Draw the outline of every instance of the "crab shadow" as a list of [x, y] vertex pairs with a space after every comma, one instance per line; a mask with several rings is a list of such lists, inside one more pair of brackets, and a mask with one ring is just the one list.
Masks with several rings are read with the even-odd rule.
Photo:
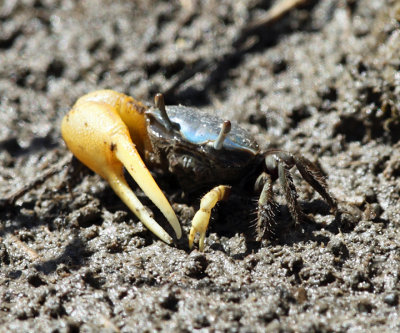
[[[330, 240], [330, 235], [335, 235], [342, 232], [340, 218], [339, 214], [334, 215], [333, 220], [328, 224], [317, 223], [313, 217], [317, 214], [324, 216], [332, 215], [329, 205], [322, 200], [317, 199], [310, 202], [300, 202], [304, 215], [301, 224], [296, 225], [291, 216], [286, 205], [279, 205], [278, 213], [276, 217], [276, 224], [273, 232], [266, 232], [262, 239], [268, 241], [272, 246], [276, 245], [287, 246], [291, 247], [295, 244], [306, 242], [314, 242], [327, 245]], [[232, 237], [238, 232], [242, 233], [245, 239], [245, 251], [232, 256], [236, 259], [242, 259], [252, 253], [256, 253], [265, 246], [263, 241], [256, 241], [255, 222], [256, 224], [256, 212], [253, 205], [253, 212], [250, 217], [242, 212], [248, 208], [241, 208], [249, 204], [244, 205], [239, 203], [236, 198], [232, 203], [223, 203], [219, 209], [219, 215], [224, 217], [219, 219], [219, 223], [215, 223], [211, 230], [221, 236]], [[238, 207], [240, 208], [239, 212], [235, 219], [233, 226], [231, 216], [233, 208], [237, 211]], [[223, 244], [212, 244], [213, 250], [220, 250], [225, 252]], [[322, 229], [325, 232], [321, 233]]]
[[[57, 270], [62, 264], [64, 271], [77, 270], [87, 262], [87, 259], [91, 254], [84, 240], [79, 235], [79, 230], [72, 230], [72, 239], [64, 247], [61, 253], [56, 257], [46, 260], [37, 261], [33, 266], [37, 271], [47, 275]], [[0, 231], [0, 238], [5, 238], [16, 233], [22, 232], [21, 236], [16, 236], [19, 241], [15, 245], [22, 251], [29, 251], [31, 241], [37, 243], [41, 241], [45, 242], [46, 240], [39, 240], [35, 232], [39, 228], [44, 227], [50, 230], [56, 230], [57, 228], [54, 224], [53, 219], [45, 218], [32, 218], [20, 213], [15, 212], [6, 216], [9, 224], [4, 226]], [[18, 276], [17, 271], [9, 273], [13, 276]], [[71, 237], [71, 233], [69, 233], [67, 237]], [[4, 215], [1, 219], [4, 220]]]
[[78, 235], [74, 235], [73, 239], [65, 247], [62, 253], [58, 256], [52, 259], [46, 260], [34, 265], [35, 269], [40, 272], [46, 275], [54, 272], [62, 266], [63, 271], [68, 271], [77, 270], [81, 267], [86, 264], [87, 260], [91, 253], [87, 248], [85, 243]]

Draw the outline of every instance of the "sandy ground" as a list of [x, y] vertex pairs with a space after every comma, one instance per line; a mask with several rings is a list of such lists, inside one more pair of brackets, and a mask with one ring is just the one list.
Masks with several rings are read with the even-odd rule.
[[[395, 0], [332, 0], [310, 1], [262, 29], [250, 30], [244, 28], [261, 17], [278, 1], [195, 1], [6, 0], [0, 3], [0, 232], [0, 332], [83, 332], [142, 332], [146, 331], [183, 332], [400, 332], [399, 304], [400, 282], [399, 200], [400, 150], [400, 3]], [[237, 122], [254, 135], [262, 148], [277, 147], [299, 153], [318, 163], [325, 175], [331, 192], [339, 202], [343, 213], [340, 219], [335, 219], [319, 196], [295, 171], [294, 177], [303, 208], [310, 221], [295, 229], [279, 186], [273, 187], [281, 208], [277, 238], [254, 242], [250, 226], [255, 218], [257, 194], [243, 198], [233, 194], [230, 201], [221, 204], [214, 212], [204, 252], [189, 251], [186, 245], [169, 246], [156, 239], [121, 202], [102, 179], [77, 163], [70, 167], [70, 155], [60, 135], [60, 121], [76, 99], [85, 93], [102, 88], [111, 88], [150, 103], [155, 92], [165, 92], [167, 103], [191, 105]], [[200, 198], [184, 196], [165, 174], [156, 178], [170, 199], [186, 233]], [[36, 186], [11, 203], [5, 199], [36, 179]], [[153, 206], [133, 184], [137, 196], [153, 211]], [[79, 170], [72, 177], [70, 169]]]

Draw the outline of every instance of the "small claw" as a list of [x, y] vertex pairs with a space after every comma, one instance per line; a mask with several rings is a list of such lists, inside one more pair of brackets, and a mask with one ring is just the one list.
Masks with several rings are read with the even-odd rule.
[[[173, 228], [178, 239], [182, 236], [181, 228], [175, 213], [143, 162], [131, 139], [128, 128], [122, 119], [119, 113], [122, 104], [120, 99], [127, 98], [124, 95], [109, 91], [103, 91], [96, 94], [90, 94], [80, 99], [73, 108], [64, 118], [62, 124], [62, 135], [68, 147], [79, 160], [108, 181], [115, 192], [122, 200], [153, 233], [166, 243], [171, 243], [172, 239], [166, 232], [149, 214], [129, 187], [123, 175], [123, 167], [125, 167], [143, 191], [164, 215]], [[110, 105], [109, 103], [112, 99], [116, 100]], [[100, 101], [103, 95], [104, 102]], [[96, 97], [95, 102], [92, 96]]]
[[209, 214], [206, 213], [199, 210], [195, 215], [192, 221], [192, 225], [190, 230], [189, 239], [189, 248], [192, 249], [193, 247], [194, 239], [196, 234], [198, 233], [200, 234], [199, 245], [199, 250], [202, 252], [204, 248], [204, 241], [206, 232], [209, 222], [209, 218], [210, 218]]
[[227, 199], [231, 188], [231, 186], [221, 185], [214, 188], [204, 195], [202, 199], [201, 198], [200, 208], [196, 213], [192, 221], [192, 224], [189, 236], [189, 248], [192, 249], [196, 233], [200, 233], [199, 244], [199, 250], [202, 252], [204, 249], [204, 243], [205, 237], [211, 214], [211, 211], [219, 201]]

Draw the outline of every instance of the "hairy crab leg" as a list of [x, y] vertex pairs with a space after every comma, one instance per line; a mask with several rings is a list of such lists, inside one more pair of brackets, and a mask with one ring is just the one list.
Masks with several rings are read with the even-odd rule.
[[199, 250], [203, 252], [205, 236], [211, 215], [211, 211], [219, 201], [227, 199], [231, 188], [231, 186], [221, 185], [214, 188], [202, 197], [199, 210], [196, 213], [192, 221], [192, 224], [189, 236], [189, 248], [192, 249], [194, 240], [196, 233], [200, 233], [199, 244]]
[[278, 206], [274, 199], [273, 194], [273, 189], [272, 187], [273, 183], [270, 175], [264, 172], [258, 177], [256, 184], [257, 190], [259, 186], [263, 186], [261, 192], [258, 202], [257, 216], [256, 233], [256, 241], [261, 241], [266, 231], [267, 232], [272, 235], [275, 235], [277, 222], [276, 221], [276, 215], [278, 210]]
[[[171, 243], [172, 239], [165, 231], [148, 213], [127, 184], [123, 174], [123, 165], [128, 171], [142, 190], [159, 209], [164, 215], [175, 231], [177, 238], [181, 238], [181, 228], [175, 213], [143, 162], [131, 139], [129, 130], [123, 117], [132, 112], [128, 107], [124, 98], [129, 100], [125, 95], [107, 91], [98, 92], [87, 95], [78, 100], [72, 109], [64, 118], [62, 124], [62, 135], [68, 147], [79, 160], [108, 181], [115, 192], [145, 225], [157, 236], [166, 243]], [[142, 146], [146, 144], [142, 142], [138, 143]]]
[[288, 208], [296, 224], [299, 225], [304, 218], [304, 214], [302, 210], [298, 201], [298, 194], [291, 175], [288, 166], [283, 163], [285, 162], [279, 161], [278, 164], [278, 170], [279, 180], [285, 196], [287, 203]]

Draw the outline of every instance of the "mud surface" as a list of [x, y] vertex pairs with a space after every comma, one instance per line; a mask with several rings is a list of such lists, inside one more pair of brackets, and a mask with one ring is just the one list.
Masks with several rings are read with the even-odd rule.
[[[260, 332], [391, 332], [400, 330], [399, 305], [400, 281], [399, 201], [400, 151], [400, 5], [394, 0], [332, 0], [310, 1], [268, 27], [239, 38], [244, 26], [262, 16], [275, 1], [139, 1], [5, 0], [0, 6], [0, 197], [4, 199], [39, 177], [35, 186], [11, 204], [3, 200], [0, 213], [0, 331], [82, 332], [113, 331], [131, 332], [152, 331], [179, 332], [199, 331]], [[220, 204], [214, 213], [204, 253], [188, 250], [186, 245], [169, 246], [156, 239], [121, 202], [101, 178], [75, 163], [75, 173], [71, 176], [70, 156], [60, 136], [60, 121], [77, 98], [86, 93], [101, 88], [109, 88], [132, 95], [143, 101], [151, 101], [155, 92], [165, 92], [168, 103], [195, 106], [239, 123], [254, 135], [263, 148], [270, 146], [301, 153], [319, 164], [343, 212], [340, 219], [335, 218], [315, 191], [293, 172], [302, 206], [310, 220], [295, 229], [279, 186], [274, 187], [281, 209], [277, 239], [253, 240], [250, 226], [254, 220], [256, 195], [244, 199], [233, 193], [230, 201]], [[158, 181], [167, 194], [186, 232], [200, 199], [182, 196], [180, 191], [168, 178], [157, 176]], [[154, 206], [132, 185], [141, 200], [154, 212]], [[42, 182], [43, 174], [55, 173]]]

